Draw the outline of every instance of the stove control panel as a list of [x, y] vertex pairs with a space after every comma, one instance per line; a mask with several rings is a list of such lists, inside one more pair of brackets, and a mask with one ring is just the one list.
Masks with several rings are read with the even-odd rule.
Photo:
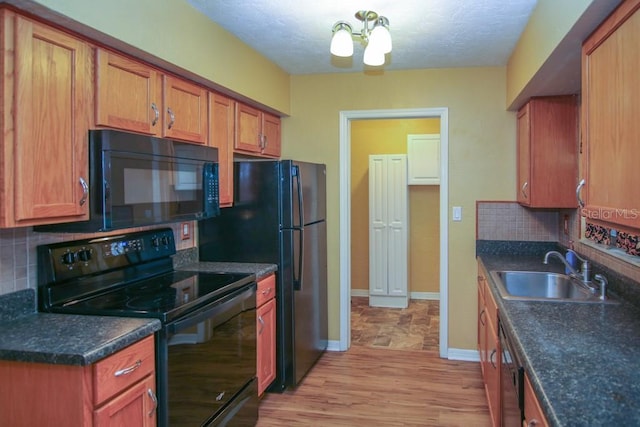
[[166, 229], [151, 230], [108, 237], [73, 241], [38, 246], [38, 256], [39, 282], [50, 283], [126, 267], [170, 256], [176, 253], [173, 233], [172, 229]]

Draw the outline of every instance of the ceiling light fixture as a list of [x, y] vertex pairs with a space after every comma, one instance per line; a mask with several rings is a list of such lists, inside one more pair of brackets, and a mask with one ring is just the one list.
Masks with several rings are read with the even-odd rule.
[[[383, 16], [379, 16], [376, 12], [361, 10], [356, 13], [354, 17], [363, 22], [363, 29], [358, 33], [354, 33], [350, 24], [344, 21], [339, 21], [334, 24], [332, 31], [333, 35], [332, 37], [330, 50], [333, 55], [343, 57], [349, 57], [353, 55], [353, 37], [360, 41], [365, 47], [363, 62], [367, 65], [372, 66], [380, 66], [385, 64], [385, 54], [391, 52], [392, 48], [392, 42], [389, 30], [389, 20]], [[370, 23], [372, 23], [372, 28], [368, 28]]]

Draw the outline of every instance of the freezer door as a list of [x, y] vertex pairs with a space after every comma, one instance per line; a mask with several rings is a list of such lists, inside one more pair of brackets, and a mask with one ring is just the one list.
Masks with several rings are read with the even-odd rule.
[[297, 384], [327, 348], [328, 335], [327, 294], [327, 268], [326, 223], [322, 221], [305, 227], [302, 232], [293, 232], [294, 265], [298, 264], [298, 260], [302, 255], [302, 271], [297, 273], [301, 273], [298, 286], [294, 287], [294, 348], [295, 354], [294, 363], [295, 383]]
[[283, 210], [288, 210], [284, 215], [283, 228], [293, 228], [317, 222], [326, 219], [326, 165], [301, 162], [295, 162], [287, 160], [281, 162], [283, 182]]

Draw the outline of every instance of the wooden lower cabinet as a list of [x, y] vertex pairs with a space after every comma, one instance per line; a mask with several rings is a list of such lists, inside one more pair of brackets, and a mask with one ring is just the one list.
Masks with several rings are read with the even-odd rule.
[[272, 274], [258, 282], [257, 307], [257, 365], [258, 395], [262, 395], [266, 388], [272, 383], [276, 376], [276, 304], [275, 293], [276, 287], [275, 274]]
[[501, 418], [500, 393], [501, 351], [498, 334], [498, 313], [496, 304], [491, 293], [486, 284], [487, 273], [479, 264], [478, 269], [478, 307], [479, 311], [478, 316], [478, 346], [481, 362], [481, 367], [490, 414], [493, 426], [500, 426]]
[[524, 396], [524, 417], [523, 426], [528, 427], [547, 427], [548, 423], [545, 417], [541, 407], [536, 397], [529, 379], [525, 373]]
[[0, 361], [0, 426], [109, 426], [150, 427], [156, 425], [155, 363], [153, 335], [91, 365], [78, 366], [6, 361]]

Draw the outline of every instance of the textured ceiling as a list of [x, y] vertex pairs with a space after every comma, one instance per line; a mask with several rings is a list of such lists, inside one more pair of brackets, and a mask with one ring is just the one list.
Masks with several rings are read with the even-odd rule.
[[505, 65], [525, 26], [536, 4], [536, 0], [335, 0], [309, 1], [287, 0], [187, 0], [198, 10], [278, 65], [290, 74], [302, 74], [363, 71], [365, 67], [362, 63], [363, 47], [356, 44], [353, 59], [335, 58], [329, 52], [332, 25], [340, 19], [349, 22], [356, 33], [363, 27], [354, 16], [358, 10], [373, 10], [389, 19], [394, 50], [387, 57], [386, 70], [401, 69], [488, 66]]

